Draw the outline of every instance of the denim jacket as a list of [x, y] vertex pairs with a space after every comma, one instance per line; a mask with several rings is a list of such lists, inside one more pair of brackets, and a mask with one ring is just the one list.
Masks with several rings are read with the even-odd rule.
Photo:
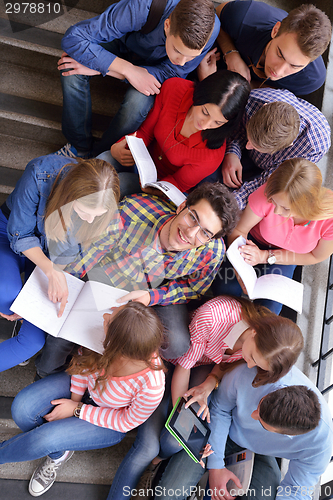
[[[10, 211], [7, 227], [7, 232], [11, 248], [15, 253], [19, 254], [31, 248], [40, 247], [48, 256], [48, 251], [44, 225], [44, 217], [46, 202], [54, 182], [58, 173], [64, 165], [77, 162], [55, 154], [40, 157], [33, 160], [28, 163], [22, 176], [17, 183], [15, 188], [6, 201], [7, 206]], [[69, 235], [68, 241], [60, 245], [55, 254], [61, 254], [65, 258], [61, 260], [57, 260], [58, 263], [67, 263], [73, 261], [73, 256], [77, 254], [78, 246], [74, 239]]]

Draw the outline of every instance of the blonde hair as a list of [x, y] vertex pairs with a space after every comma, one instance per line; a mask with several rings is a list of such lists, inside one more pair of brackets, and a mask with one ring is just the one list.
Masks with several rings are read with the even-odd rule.
[[97, 159], [83, 160], [77, 158], [77, 163], [65, 165], [59, 172], [54, 182], [46, 204], [45, 216], [45, 232], [48, 240], [64, 242], [67, 237], [67, 233], [72, 227], [73, 204], [77, 199], [85, 206], [91, 208], [101, 207], [107, 210], [105, 214], [96, 217], [92, 225], [83, 220], [75, 236], [78, 242], [86, 246], [103, 233], [108, 226], [117, 208], [120, 196], [119, 180], [118, 175], [113, 166], [105, 161]]
[[322, 176], [320, 170], [314, 163], [302, 158], [294, 158], [285, 161], [272, 173], [268, 179], [265, 191], [265, 194], [268, 200], [274, 195], [278, 193], [285, 193], [288, 195], [291, 210], [294, 214], [307, 220], [324, 220], [333, 218], [333, 192], [322, 186]]
[[273, 154], [290, 146], [292, 142], [296, 139], [299, 133], [300, 125], [300, 121], [299, 114], [293, 106], [285, 102], [278, 101], [270, 103], [264, 104], [249, 120], [246, 127], [248, 138], [256, 149], [264, 151], [266, 153]]

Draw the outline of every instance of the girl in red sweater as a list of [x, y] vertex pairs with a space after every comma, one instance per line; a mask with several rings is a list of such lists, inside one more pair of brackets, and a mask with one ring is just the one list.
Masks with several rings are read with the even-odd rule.
[[[155, 163], [159, 180], [169, 181], [183, 192], [187, 192], [206, 177], [216, 171], [223, 159], [225, 152], [225, 142], [236, 130], [243, 114], [250, 90], [248, 82], [238, 74], [227, 70], [223, 70], [213, 74], [196, 84], [191, 81], [178, 78], [172, 78], [163, 83], [160, 94], [156, 96], [154, 105], [147, 118], [136, 132], [136, 136], [143, 139]], [[123, 138], [111, 147], [111, 154], [103, 152], [103, 159], [111, 162], [118, 172], [127, 172], [120, 175], [121, 196], [142, 191], [132, 155], [127, 146], [126, 139]], [[162, 194], [159, 191], [144, 187], [143, 191], [152, 194]]]

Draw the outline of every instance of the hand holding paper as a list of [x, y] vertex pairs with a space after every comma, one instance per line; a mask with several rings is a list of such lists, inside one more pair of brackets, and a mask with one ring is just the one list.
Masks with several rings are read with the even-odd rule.
[[304, 285], [298, 282], [279, 274], [271, 274], [263, 275], [258, 278], [254, 269], [251, 265], [244, 260], [239, 249], [243, 247], [247, 242], [243, 236], [239, 236], [230, 246], [227, 252], [227, 256], [232, 265], [239, 275], [251, 300], [262, 298], [273, 300], [284, 304], [300, 313], [302, 312], [303, 293]]

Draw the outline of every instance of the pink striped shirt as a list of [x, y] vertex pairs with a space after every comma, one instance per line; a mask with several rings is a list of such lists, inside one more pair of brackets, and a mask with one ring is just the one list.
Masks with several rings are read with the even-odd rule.
[[206, 364], [225, 362], [229, 363], [242, 358], [242, 351], [240, 349], [230, 356], [224, 355], [225, 350], [232, 348], [239, 337], [249, 326], [242, 322], [242, 311], [240, 303], [236, 300], [226, 296], [220, 296], [209, 301], [197, 309], [194, 314], [189, 327], [191, 338], [191, 345], [188, 351], [182, 357], [170, 361], [181, 366], [185, 369], [189, 369], [195, 366]]
[[79, 418], [99, 426], [108, 428], [125, 433], [145, 422], [158, 406], [163, 396], [164, 390], [165, 378], [163, 370], [154, 370], [147, 368], [135, 374], [122, 377], [111, 377], [107, 380], [105, 388], [101, 395], [94, 387], [98, 373], [83, 375], [72, 375], [71, 380], [71, 392], [81, 395], [88, 389], [90, 395], [98, 407], [91, 405], [83, 404]]

